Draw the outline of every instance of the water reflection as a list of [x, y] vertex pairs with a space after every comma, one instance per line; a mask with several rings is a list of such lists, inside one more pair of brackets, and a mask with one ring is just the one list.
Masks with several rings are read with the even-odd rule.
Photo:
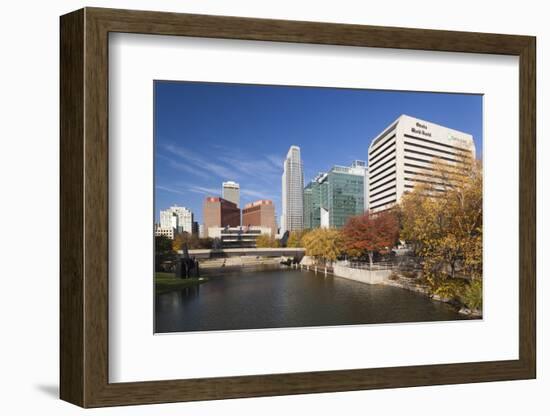
[[368, 285], [340, 278], [296, 270], [278, 270], [274, 271], [258, 271], [250, 273], [239, 273], [212, 278], [207, 282], [199, 286], [156, 295], [155, 308], [155, 332], [171, 332], [292, 327], [430, 321], [466, 319], [447, 304], [436, 302], [418, 294], [390, 286]]

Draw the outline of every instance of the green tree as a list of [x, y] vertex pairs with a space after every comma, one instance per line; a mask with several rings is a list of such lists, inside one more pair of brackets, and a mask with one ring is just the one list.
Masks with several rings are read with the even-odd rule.
[[166, 262], [171, 262], [175, 259], [176, 255], [172, 248], [172, 240], [165, 236], [155, 236], [155, 271], [163, 271], [161, 265]]
[[165, 236], [155, 236], [155, 252], [158, 253], [164, 253], [171, 252], [172, 250], [172, 240]]
[[200, 238], [194, 234], [190, 234], [186, 232], [182, 232], [175, 235], [172, 241], [172, 250], [177, 251], [182, 250], [186, 244], [189, 250], [194, 249], [211, 249], [214, 241], [210, 238]]

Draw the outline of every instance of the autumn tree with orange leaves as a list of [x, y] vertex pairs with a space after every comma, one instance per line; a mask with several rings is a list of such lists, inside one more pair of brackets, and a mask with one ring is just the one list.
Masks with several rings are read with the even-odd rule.
[[367, 213], [349, 218], [342, 231], [345, 252], [352, 257], [360, 257], [364, 255], [368, 255], [370, 265], [372, 266], [374, 253], [388, 253], [396, 243], [399, 236], [399, 222], [397, 217], [391, 210], [377, 214]]
[[455, 278], [457, 274], [464, 275], [472, 279], [482, 279], [482, 211], [483, 207], [482, 192], [482, 171], [480, 162], [465, 157], [458, 163], [435, 163], [429, 172], [434, 182], [415, 186], [414, 190], [403, 197], [400, 206], [403, 239], [412, 244], [417, 255], [423, 258], [424, 273], [427, 278]]
[[423, 174], [433, 179], [416, 187], [402, 198], [399, 209], [402, 228], [400, 236], [412, 246], [416, 255], [422, 259], [423, 276], [428, 283], [433, 293], [448, 298], [457, 298], [471, 309], [481, 309], [482, 303], [483, 249], [483, 186], [481, 162], [465, 157], [455, 163], [444, 163], [440, 160], [434, 160], [429, 171]]

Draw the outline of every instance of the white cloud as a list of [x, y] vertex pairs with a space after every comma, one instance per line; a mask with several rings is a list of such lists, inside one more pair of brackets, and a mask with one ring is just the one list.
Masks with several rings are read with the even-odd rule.
[[182, 147], [168, 144], [168, 145], [163, 146], [165, 150], [181, 158], [194, 165], [196, 169], [209, 172], [227, 180], [233, 178], [235, 173], [230, 169], [225, 166], [215, 163], [208, 159], [206, 159], [190, 150]]
[[241, 189], [241, 193], [243, 196], [256, 197], [254, 198], [268, 199], [266, 192], [259, 191], [247, 189], [245, 188], [246, 189]]
[[168, 157], [160, 154], [156, 156], [161, 159], [165, 160], [169, 167], [182, 171], [186, 172], [201, 178], [207, 179], [212, 177], [203, 171], [198, 169], [194, 166], [187, 163], [178, 162]]
[[[171, 144], [162, 145], [162, 150], [171, 156], [160, 155], [163, 159], [167, 160], [168, 166], [184, 171], [206, 180], [201, 182], [207, 186], [193, 185], [191, 180], [181, 185], [186, 191], [206, 195], [221, 195], [221, 180], [235, 180], [241, 184], [241, 196], [245, 199], [266, 199], [279, 200], [278, 195], [282, 170], [282, 158], [275, 155], [259, 155], [250, 154], [237, 150], [225, 149], [221, 146], [216, 146], [218, 151], [213, 150], [213, 145], [210, 149], [211, 155], [205, 156], [187, 148]], [[219, 188], [210, 186], [215, 183], [219, 181]]]
[[282, 171], [283, 167], [284, 157], [278, 155], [270, 154], [272, 155], [267, 155], [266, 158], [272, 165]]
[[159, 190], [161, 190], [167, 192], [183, 195], [187, 195], [188, 193], [179, 189], [178, 189], [171, 187], [161, 185], [157, 185], [155, 188]]
[[220, 193], [220, 189], [208, 187], [196, 186], [195, 187], [194, 185], [187, 188], [190, 192], [198, 193], [208, 195], [219, 195]]
[[273, 166], [267, 161], [256, 156], [249, 156], [241, 158], [223, 156], [219, 158], [229, 166], [238, 172], [238, 176], [246, 178], [253, 176], [255, 179], [270, 183], [278, 177], [279, 172], [273, 168]]

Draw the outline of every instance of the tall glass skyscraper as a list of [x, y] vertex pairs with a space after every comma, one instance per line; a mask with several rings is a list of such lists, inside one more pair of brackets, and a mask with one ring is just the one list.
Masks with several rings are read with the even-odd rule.
[[304, 216], [306, 228], [314, 228], [323, 227], [340, 228], [344, 226], [349, 217], [362, 214], [365, 210], [365, 193], [367, 174], [366, 162], [361, 161], [354, 161], [351, 167], [335, 166], [327, 173], [320, 174], [311, 182], [307, 185], [304, 191]]
[[304, 227], [304, 204], [303, 169], [301, 159], [300, 148], [294, 145], [290, 147], [284, 162], [282, 180], [282, 217], [281, 232], [302, 230]]

